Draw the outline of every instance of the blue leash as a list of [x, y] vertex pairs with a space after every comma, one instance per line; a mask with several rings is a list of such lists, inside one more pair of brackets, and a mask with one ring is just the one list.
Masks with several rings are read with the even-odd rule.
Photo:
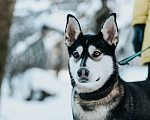
[[149, 47], [141, 51], [140, 51], [137, 53], [129, 57], [122, 60], [118, 62], [118, 65], [122, 66], [125, 65], [129, 65], [129, 63], [127, 63], [139, 55], [143, 52], [150, 48], [150, 45]]

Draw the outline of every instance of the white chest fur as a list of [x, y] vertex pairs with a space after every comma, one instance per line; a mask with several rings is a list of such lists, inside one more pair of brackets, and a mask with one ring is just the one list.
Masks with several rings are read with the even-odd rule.
[[[114, 88], [108, 96], [102, 99], [94, 101], [85, 101], [80, 98], [78, 94], [76, 95], [74, 95], [75, 93], [73, 89], [72, 94], [72, 106], [73, 114], [78, 118], [80, 119], [78, 120], [106, 120], [111, 114], [111, 110], [116, 107], [116, 106], [120, 101], [120, 99], [123, 95], [123, 87], [121, 86], [119, 91], [119, 89], [116, 83], [114, 86]], [[87, 111], [83, 109], [83, 106], [81, 105], [87, 106], [85, 105], [90, 106], [91, 106], [92, 110]], [[116, 100], [112, 100], [115, 96]], [[117, 98], [116, 95], [117, 95], [119, 94], [119, 95]]]
[[110, 108], [106, 106], [102, 106], [102, 105], [97, 107], [96, 109], [92, 111], [88, 111], [88, 112], [83, 110], [81, 106], [80, 107], [79, 103], [76, 102], [78, 101], [74, 101], [74, 103], [72, 103], [73, 109], [73, 111], [75, 115], [76, 116], [81, 120], [105, 120], [109, 113]]

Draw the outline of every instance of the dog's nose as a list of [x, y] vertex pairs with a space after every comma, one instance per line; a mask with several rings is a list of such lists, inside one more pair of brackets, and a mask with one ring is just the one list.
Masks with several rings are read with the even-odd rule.
[[87, 78], [89, 75], [89, 71], [87, 69], [83, 68], [82, 68], [78, 70], [77, 73], [80, 78]]

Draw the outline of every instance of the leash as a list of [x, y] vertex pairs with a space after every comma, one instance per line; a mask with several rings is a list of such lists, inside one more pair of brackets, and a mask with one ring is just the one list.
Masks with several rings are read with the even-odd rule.
[[150, 45], [149, 47], [141, 51], [140, 51], [137, 53], [131, 56], [120, 61], [118, 63], [119, 66], [129, 65], [129, 63], [127, 63], [139, 55], [143, 52], [150, 48]]

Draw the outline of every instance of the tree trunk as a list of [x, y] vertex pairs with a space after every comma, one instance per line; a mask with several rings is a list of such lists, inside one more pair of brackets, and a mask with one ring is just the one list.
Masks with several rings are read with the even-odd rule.
[[16, 0], [0, 0], [0, 95], [1, 93], [1, 87], [2, 81], [5, 71], [5, 66], [7, 53], [8, 47], [9, 34], [9, 30], [11, 25], [12, 15], [14, 8], [14, 7]]
[[102, 26], [101, 26], [103, 23], [107, 18], [110, 14], [110, 10], [107, 6], [107, 0], [102, 0], [103, 5], [101, 9], [95, 14], [95, 20], [97, 24], [96, 26], [95, 33], [98, 33], [101, 29]]

